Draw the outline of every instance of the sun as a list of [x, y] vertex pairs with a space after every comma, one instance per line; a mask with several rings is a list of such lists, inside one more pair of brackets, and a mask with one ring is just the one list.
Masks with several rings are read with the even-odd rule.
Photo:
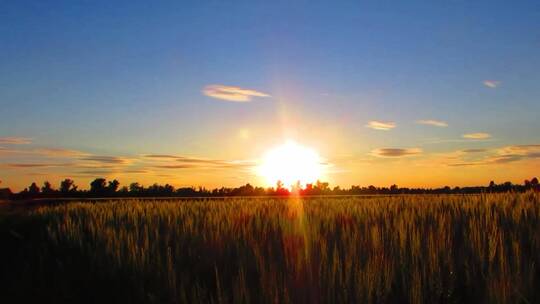
[[303, 186], [308, 183], [314, 183], [322, 177], [324, 166], [321, 158], [317, 152], [310, 148], [302, 146], [293, 141], [287, 141], [286, 143], [270, 150], [264, 155], [261, 163], [257, 169], [257, 173], [266, 180], [268, 185], [276, 185], [277, 181], [281, 181], [285, 187], [290, 187], [294, 185], [298, 182]]

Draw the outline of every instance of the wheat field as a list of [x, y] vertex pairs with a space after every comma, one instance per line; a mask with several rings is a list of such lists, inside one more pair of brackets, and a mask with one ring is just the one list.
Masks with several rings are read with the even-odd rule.
[[[502, 194], [292, 198], [242, 198], [158, 201], [150, 200], [119, 200], [93, 203], [79, 202], [38, 208], [25, 216], [34, 220], [38, 234], [32, 247], [33, 264], [25, 270], [29, 276], [46, 277], [55, 285], [54, 291], [35, 291], [50, 301], [86, 295], [77, 302], [100, 301], [112, 292], [126, 302], [155, 303], [482, 303], [539, 303], [540, 298], [540, 197], [536, 192]], [[108, 282], [104, 288], [95, 281]]]

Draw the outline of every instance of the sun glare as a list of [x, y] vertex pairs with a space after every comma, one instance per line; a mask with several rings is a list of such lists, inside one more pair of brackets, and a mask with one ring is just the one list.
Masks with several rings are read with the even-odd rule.
[[315, 150], [300, 145], [292, 141], [288, 142], [269, 151], [264, 156], [261, 164], [258, 168], [258, 174], [264, 178], [269, 185], [276, 185], [277, 181], [281, 181], [285, 187], [290, 187], [298, 182], [303, 186], [308, 183], [313, 183], [322, 177], [324, 167], [321, 158]]

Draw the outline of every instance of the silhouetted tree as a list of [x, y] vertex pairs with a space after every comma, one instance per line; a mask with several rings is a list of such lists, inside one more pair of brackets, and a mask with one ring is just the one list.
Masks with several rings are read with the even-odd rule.
[[504, 192], [512, 190], [512, 186], [513, 186], [511, 182], [509, 181], [506, 182], [502, 185], [503, 191], [506, 191]]
[[108, 192], [113, 194], [118, 190], [120, 183], [118, 180], [114, 179], [113, 181], [109, 181], [108, 183], [108, 187], [107, 188]]
[[[120, 183], [117, 179], [107, 182], [106, 178], [97, 178], [90, 183], [90, 191], [78, 191], [72, 179], [66, 179], [61, 182], [59, 192], [55, 191], [49, 182], [44, 182], [41, 192], [35, 182], [29, 187], [16, 194], [12, 194], [8, 189], [0, 189], [0, 196], [15, 199], [44, 196], [52, 197], [51, 194], [60, 193], [65, 196], [71, 195], [92, 197], [109, 195], [154, 196], [182, 196], [186, 197], [235, 196], [287, 196], [292, 193], [280, 180], [276, 184], [276, 188], [270, 188], [255, 187], [248, 183], [239, 187], [233, 188], [222, 187], [211, 190], [201, 187], [185, 187], [177, 189], [169, 184], [162, 185], [155, 183], [147, 188], [136, 182], [124, 187], [118, 192]], [[468, 194], [472, 193], [493, 192], [524, 191], [532, 189], [540, 192], [540, 186], [537, 177], [530, 180], [525, 180], [523, 184], [514, 184], [507, 182], [500, 184], [490, 181], [489, 186], [463, 187], [456, 187], [452, 188], [448, 186], [437, 188], [401, 188], [394, 184], [389, 187], [376, 187], [372, 185], [365, 187], [353, 185], [348, 189], [343, 189], [338, 186], [330, 188], [328, 183], [319, 181], [314, 184], [307, 184], [303, 190], [299, 181], [292, 186], [292, 192], [302, 195], [349, 195], [402, 194], [435, 194], [458, 193]]]
[[76, 192], [77, 188], [77, 187], [72, 179], [67, 178], [60, 182], [60, 192], [64, 194], [66, 194], [72, 192]]
[[172, 194], [174, 191], [175, 190], [173, 186], [169, 184], [165, 184], [167, 185], [163, 186], [163, 193], [168, 196], [172, 195]]
[[280, 180], [279, 179], [276, 183], [276, 187], [275, 194], [278, 195], [282, 196], [290, 194], [289, 193], [289, 192], [284, 186], [283, 182]]
[[318, 189], [319, 189], [320, 193], [318, 194], [323, 194], [329, 190], [329, 183], [327, 182], [321, 182], [318, 180], [317, 180], [315, 188]]
[[129, 194], [129, 188], [127, 186], [123, 186], [123, 188], [122, 186], [118, 192], [121, 196], [125, 196]]
[[144, 188], [145, 187], [141, 186], [138, 182], [134, 182], [129, 185], [129, 192], [133, 194], [139, 194], [143, 192]]
[[[6, 199], [10, 198], [13, 193], [12, 192], [10, 189], [11, 188], [0, 188], [0, 199]], [[3, 181], [0, 181], [0, 185], [2, 182]]]
[[33, 196], [34, 196], [40, 193], [40, 189], [35, 182], [33, 182], [28, 189], [28, 193]]
[[52, 187], [51, 183], [47, 181], [45, 181], [41, 189], [41, 192], [44, 194], [50, 194], [54, 193], [54, 189]]
[[102, 178], [96, 178], [95, 180], [90, 183], [90, 192], [96, 194], [104, 194], [106, 189], [106, 179]]
[[192, 187], [184, 187], [176, 190], [176, 194], [182, 196], [198, 196], [198, 194], [196, 190]]

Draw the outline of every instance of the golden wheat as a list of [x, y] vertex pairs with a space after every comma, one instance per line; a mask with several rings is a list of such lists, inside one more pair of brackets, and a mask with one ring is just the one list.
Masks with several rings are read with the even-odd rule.
[[508, 194], [458, 195], [377, 196], [373, 197], [261, 199], [244, 198], [220, 200], [215, 199], [180, 201], [113, 201], [102, 203], [73, 203], [60, 206], [39, 208], [33, 215], [46, 220], [49, 239], [59, 246], [74, 246], [83, 251], [95, 265], [112, 276], [125, 273], [142, 298], [175, 303], [213, 302], [218, 303], [262, 303], [313, 302], [327, 303], [450, 302], [530, 303], [540, 300], [537, 289], [540, 283], [540, 198], [536, 193]]

